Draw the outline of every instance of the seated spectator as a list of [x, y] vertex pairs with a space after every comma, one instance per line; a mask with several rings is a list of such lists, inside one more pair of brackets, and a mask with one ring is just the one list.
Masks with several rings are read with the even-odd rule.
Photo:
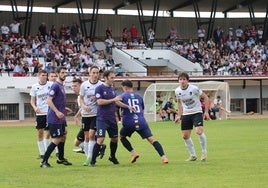
[[167, 118], [168, 122], [169, 121], [171, 120], [170, 116], [172, 113], [173, 117], [173, 121], [175, 121], [176, 116], [177, 112], [176, 108], [175, 110], [174, 100], [171, 96], [168, 102], [167, 102], [162, 110], [166, 112], [168, 117]]
[[214, 100], [212, 110], [214, 117], [217, 117], [216, 114], [216, 112], [220, 113], [218, 115], [218, 119], [221, 120], [222, 116], [222, 113], [223, 111], [229, 114], [230, 113], [232, 112], [230, 111], [225, 109], [222, 105], [222, 101], [220, 96], [217, 96], [216, 100], [215, 98]]
[[156, 110], [156, 114], [158, 114], [163, 122], [166, 118], [166, 117], [163, 110], [162, 111], [162, 106], [163, 102], [160, 96], [161, 95], [157, 95], [155, 106]]
[[15, 77], [19, 77], [26, 76], [26, 75], [25, 71], [23, 67], [24, 65], [20, 62], [19, 61], [15, 67], [14, 66], [13, 75]]
[[111, 35], [108, 35], [108, 38], [105, 40], [106, 50], [107, 53], [111, 53], [112, 51], [113, 46], [114, 48], [114, 40]]
[[126, 74], [124, 68], [123, 69], [121, 62], [119, 65], [118, 63], [118, 67], [115, 69], [116, 75], [117, 76], [128, 76], [128, 74]]

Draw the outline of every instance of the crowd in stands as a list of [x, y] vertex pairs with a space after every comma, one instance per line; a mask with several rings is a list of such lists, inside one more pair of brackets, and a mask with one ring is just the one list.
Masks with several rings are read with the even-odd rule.
[[244, 31], [240, 25], [236, 30], [230, 27], [227, 32], [224, 32], [222, 28], [218, 26], [213, 33], [213, 37], [206, 41], [205, 38], [205, 30], [200, 26], [197, 31], [198, 41], [194, 43], [191, 39], [186, 42], [180, 41], [172, 28], [170, 35], [166, 41], [168, 48], [176, 52], [182, 56], [195, 63], [199, 63], [203, 68], [203, 74], [206, 75], [268, 75], [268, 42], [263, 40], [263, 31], [261, 25], [257, 30], [255, 26], [250, 27], [246, 25]]
[[[100, 71], [111, 69], [120, 71], [117, 75], [125, 75], [122, 65], [118, 64], [118, 69], [111, 56], [112, 48], [116, 46], [125, 49], [144, 49], [153, 48], [155, 33], [153, 28], [148, 28], [146, 39], [149, 43], [144, 44], [144, 38], [139, 36], [138, 30], [134, 24], [129, 28], [123, 28], [120, 41], [116, 42], [113, 38], [112, 29], [108, 26], [105, 32], [106, 36], [104, 41], [106, 49], [97, 49], [94, 42], [88, 38], [83, 37], [78, 25], [74, 22], [71, 27], [63, 24], [58, 29], [54, 24], [49, 30], [44, 22], [39, 26], [36, 36], [32, 37], [19, 36], [19, 26], [22, 25], [15, 20], [9, 25], [4, 21], [1, 27], [0, 54], [0, 72], [12, 72], [14, 76], [20, 76], [35, 75], [40, 69], [44, 69], [49, 72], [53, 71], [58, 66], [66, 66], [68, 70], [69, 75], [82, 75], [87, 74], [87, 69], [94, 64], [99, 67]], [[244, 29], [240, 25], [236, 30], [229, 28], [226, 32], [218, 26], [215, 30], [211, 39], [205, 40], [206, 36], [206, 32], [202, 26], [199, 26], [197, 33], [198, 42], [191, 39], [187, 41], [182, 40], [175, 27], [171, 28], [170, 32], [165, 42], [166, 48], [174, 51], [191, 61], [195, 63], [199, 63], [203, 68], [203, 75], [268, 75], [268, 42], [263, 41], [263, 32], [262, 27], [257, 28], [254, 26], [245, 26]]]

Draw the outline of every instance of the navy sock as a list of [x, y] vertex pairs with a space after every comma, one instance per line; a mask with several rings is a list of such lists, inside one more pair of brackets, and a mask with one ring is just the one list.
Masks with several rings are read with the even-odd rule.
[[154, 141], [156, 142], [153, 142], [153, 145], [156, 150], [158, 153], [160, 157], [164, 155], [165, 155], [163, 149], [161, 145], [158, 141]]
[[96, 142], [93, 148], [93, 151], [92, 158], [90, 163], [93, 164], [97, 163], [96, 162], [96, 159], [99, 153], [101, 147], [102, 146], [97, 143]]
[[130, 152], [133, 150], [133, 146], [132, 148], [131, 144], [126, 137], [122, 137], [120, 140], [123, 146]]
[[58, 155], [59, 160], [63, 160], [64, 158], [64, 150], [65, 142], [60, 142], [58, 145], [59, 157]]
[[111, 141], [110, 142], [110, 155], [113, 159], [115, 156], [115, 155], [117, 148], [118, 144]]
[[44, 161], [48, 161], [49, 158], [51, 154], [57, 145], [52, 142], [51, 142], [46, 151], [43, 159], [43, 163]]

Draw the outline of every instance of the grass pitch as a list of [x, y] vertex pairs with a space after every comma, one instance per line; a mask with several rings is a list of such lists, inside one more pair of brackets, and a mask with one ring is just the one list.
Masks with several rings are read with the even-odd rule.
[[[66, 144], [65, 156], [74, 164], [71, 166], [65, 166], [56, 164], [55, 152], [49, 162], [54, 168], [44, 169], [39, 167], [40, 160], [36, 159], [38, 152], [36, 141], [37, 134], [34, 126], [22, 127], [0, 127], [0, 134], [1, 143], [0, 152], [0, 188], [7, 188], [20, 187], [24, 188], [71, 187], [113, 188], [124, 187], [132, 188], [137, 187], [147, 188], [155, 187], [180, 188], [185, 187], [198, 188], [217, 187], [215, 188], [242, 187], [268, 187], [268, 164], [267, 160], [268, 154], [268, 119], [245, 119], [241, 120], [211, 121], [205, 122], [205, 131], [208, 141], [208, 158], [206, 162], [200, 162], [200, 160], [193, 162], [184, 162], [188, 157], [188, 153], [184, 145], [181, 135], [179, 127], [172, 122], [165, 122], [149, 123], [155, 137], [162, 145], [169, 160], [169, 164], [161, 164], [160, 158], [154, 149], [146, 140], [142, 140], [138, 135], [134, 135], [129, 139], [141, 157], [133, 164], [129, 163], [130, 155], [119, 142], [117, 157], [120, 163], [119, 165], [114, 165], [108, 161], [109, 151], [109, 147], [107, 147], [105, 156], [102, 160], [98, 159], [95, 168], [81, 166], [86, 156], [72, 152], [73, 141], [80, 127], [68, 125], [69, 132]], [[198, 139], [193, 131], [192, 136], [199, 159], [201, 153]], [[107, 137], [105, 143], [109, 146]]]

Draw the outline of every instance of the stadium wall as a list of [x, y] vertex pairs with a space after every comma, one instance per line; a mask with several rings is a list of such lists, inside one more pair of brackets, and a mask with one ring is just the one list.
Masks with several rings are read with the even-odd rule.
[[[248, 112], [250, 107], [248, 103], [254, 102], [256, 108], [255, 112], [259, 113], [261, 112], [260, 105], [260, 97], [262, 94], [263, 102], [263, 110], [268, 112], [268, 82], [267, 78], [262, 80], [262, 90], [260, 90], [260, 78], [249, 78], [252, 80], [247, 80], [239, 79], [239, 77], [235, 77], [223, 79], [227, 77], [221, 77], [220, 80], [223, 81], [228, 82], [230, 91], [231, 107], [230, 109], [235, 113], [241, 114], [245, 114]], [[27, 110], [25, 106], [29, 107], [30, 99], [29, 92], [32, 85], [38, 81], [36, 77], [6, 77], [0, 77], [0, 110], [2, 114], [6, 109], [5, 105], [12, 104], [16, 104], [18, 109], [18, 115], [17, 119], [21, 120], [25, 120], [25, 114]], [[135, 89], [143, 96], [146, 89], [151, 83], [177, 83], [177, 78], [173, 76], [174, 77], [155, 77], [151, 78], [141, 77], [127, 77], [129, 79], [133, 80], [134, 85]], [[68, 103], [74, 106], [76, 97], [73, 93], [71, 89], [71, 83], [72, 77], [67, 77], [65, 87], [66, 85], [67, 101]], [[126, 77], [118, 78], [117, 77], [115, 87], [117, 88], [118, 94], [122, 92], [120, 84], [123, 79], [126, 79]], [[215, 76], [210, 78], [205, 77], [196, 77], [193, 81], [216, 80]], [[239, 109], [235, 103], [241, 103]]]

